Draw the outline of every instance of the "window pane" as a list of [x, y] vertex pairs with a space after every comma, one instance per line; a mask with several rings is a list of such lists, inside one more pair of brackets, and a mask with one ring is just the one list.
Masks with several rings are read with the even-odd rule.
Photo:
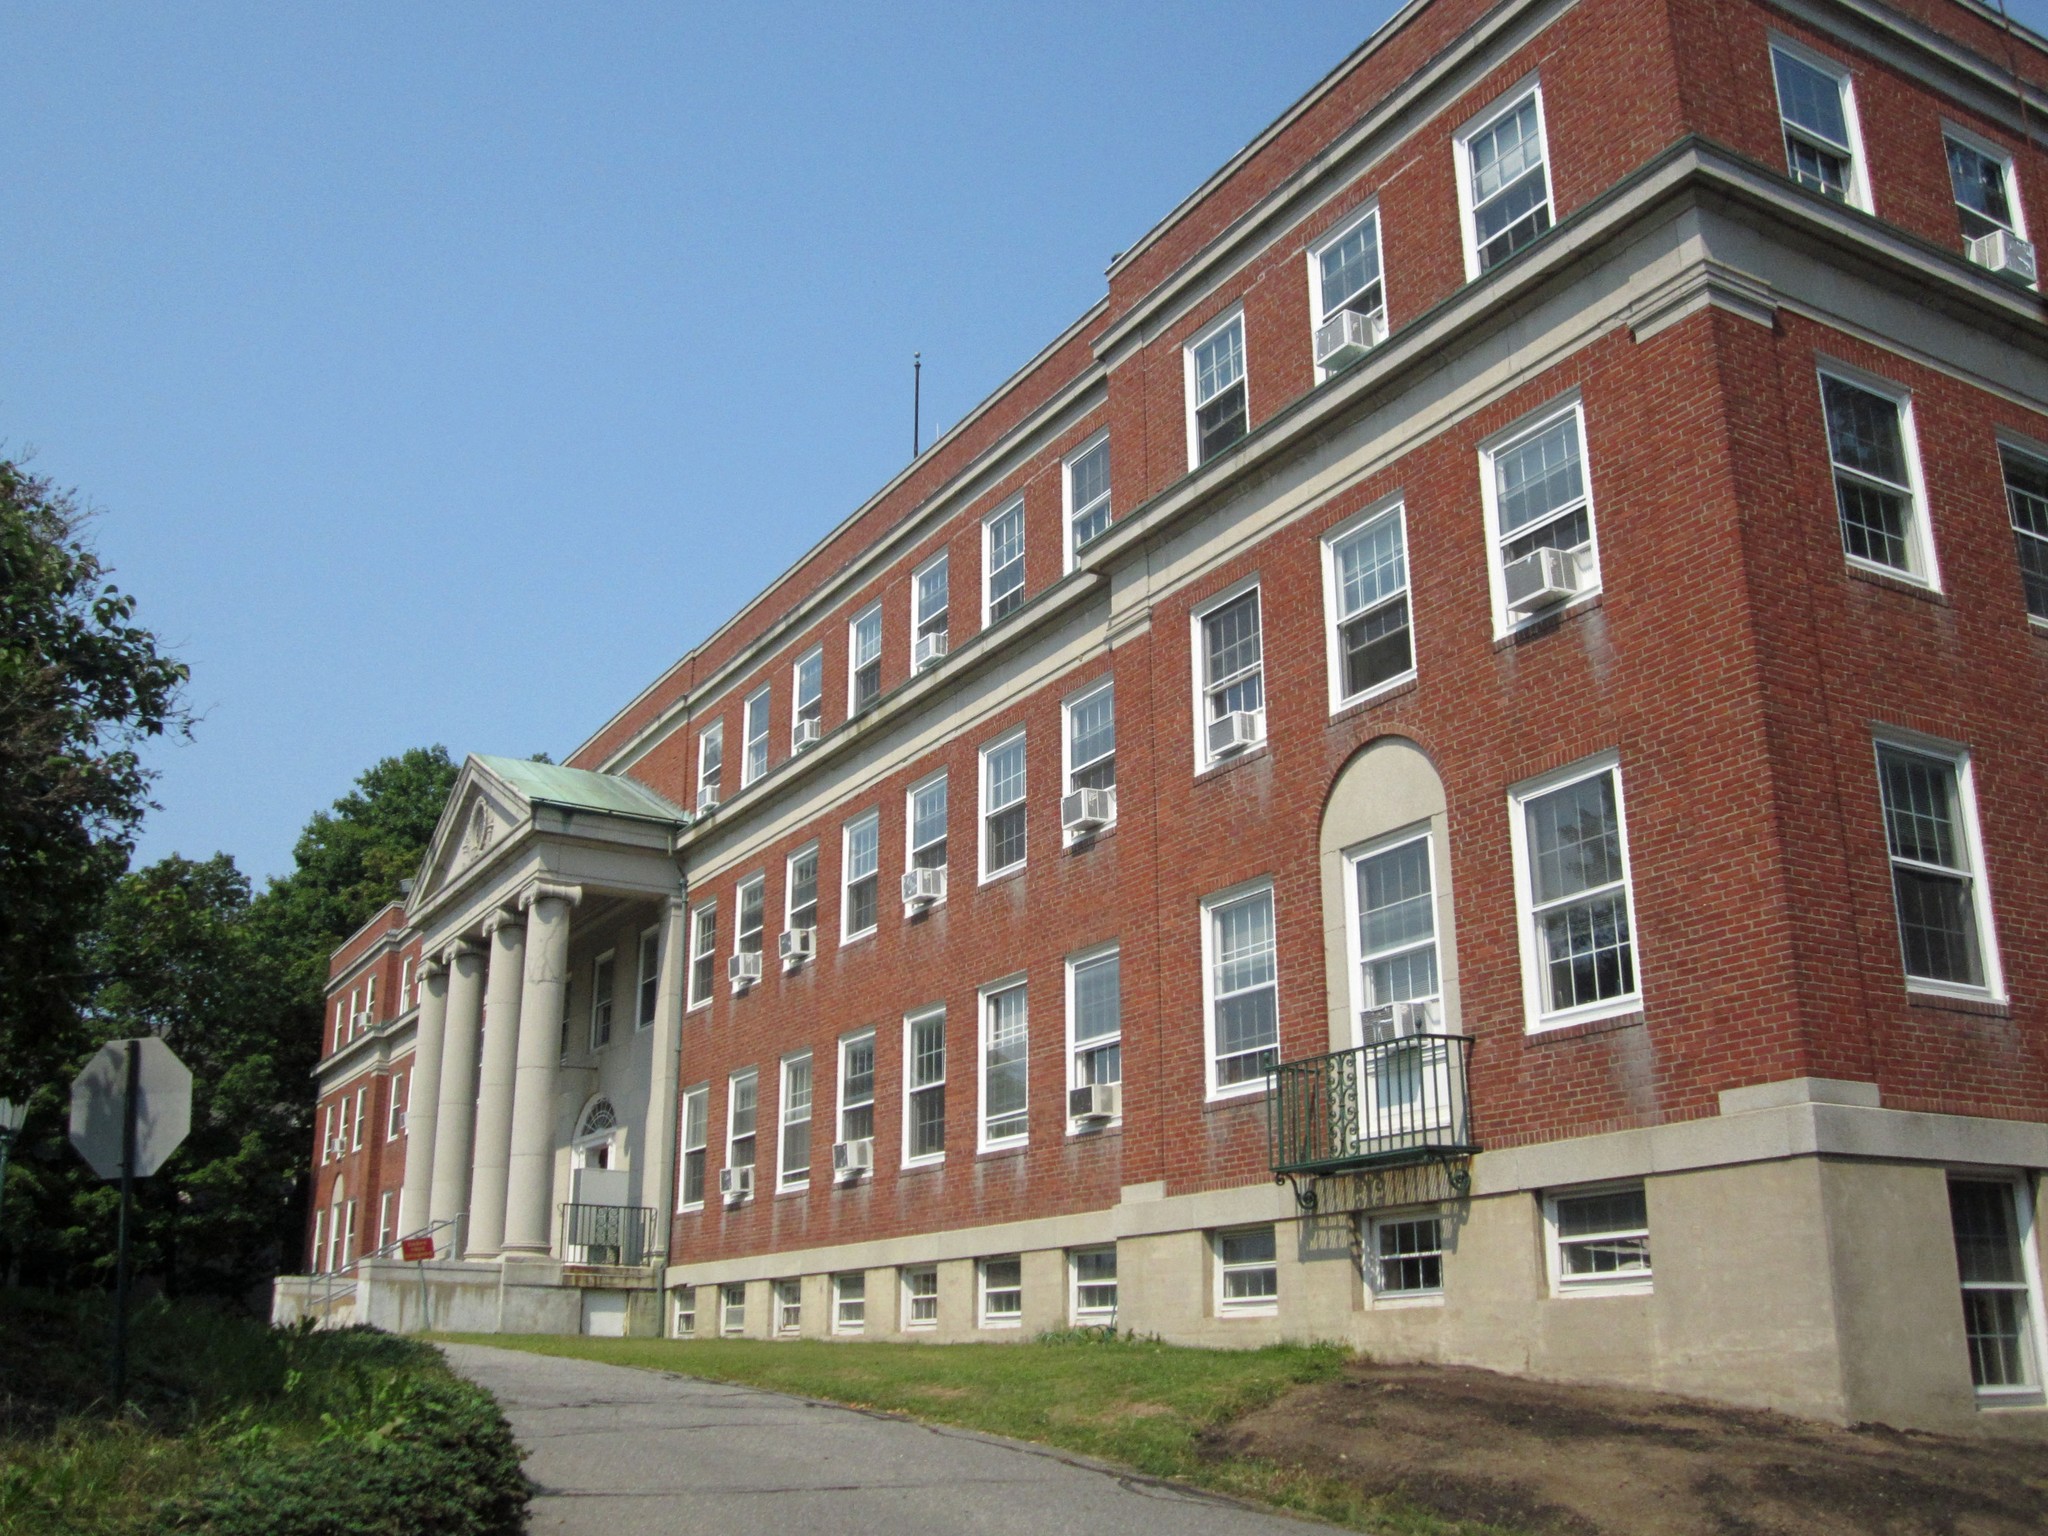
[[1619, 821], [1612, 774], [1602, 773], [1530, 800], [1525, 807], [1535, 899], [1539, 905], [1621, 880], [1622, 868]]
[[1576, 413], [1565, 415], [1530, 438], [1493, 454], [1497, 493], [1499, 531], [1506, 536], [1585, 499], [1584, 476]]
[[986, 1138], [992, 1140], [1024, 1135], [1027, 1129], [1027, 1048], [1026, 995], [1024, 987], [1013, 987], [986, 998], [986, 1026], [983, 1093]]
[[1532, 95], [1470, 141], [1471, 169], [1475, 203], [1484, 203], [1541, 162], [1541, 149], [1537, 127], [1537, 106]]
[[2010, 229], [2012, 225], [2004, 164], [1969, 146], [1950, 138], [1946, 142], [1947, 157], [1955, 201], [1962, 207], [1980, 215], [1991, 224]]
[[1831, 456], [1835, 463], [1904, 488], [1908, 481], [1897, 401], [1832, 377], [1824, 377], [1822, 382]]
[[916, 581], [917, 632], [921, 635], [943, 629], [947, 603], [948, 559], [942, 556], [918, 574]]
[[1104, 687], [1074, 703], [1068, 711], [1070, 767], [1080, 767], [1113, 753], [1116, 747], [1113, 690]]
[[1774, 50], [1773, 60], [1782, 112], [1785, 121], [1846, 150], [1850, 144], [1840, 85], [1837, 79], [1807, 63], [1786, 53]]
[[1073, 972], [1074, 1038], [1078, 1043], [1117, 1034], [1120, 1030], [1120, 955], [1111, 954], [1076, 965]]
[[1264, 892], [1213, 908], [1214, 937], [1215, 990], [1220, 994], [1237, 992], [1272, 981], [1275, 975], [1272, 901], [1269, 893]]
[[1242, 324], [1234, 321], [1195, 348], [1195, 366], [1198, 404], [1206, 403], [1243, 378], [1244, 370]]
[[1328, 316], [1346, 307], [1348, 301], [1372, 288], [1373, 307], [1377, 307], [1380, 267], [1375, 216], [1370, 216], [1320, 253], [1319, 262], [1323, 315]]
[[1024, 576], [1024, 524], [1023, 507], [1020, 501], [987, 523], [988, 595], [991, 622], [1004, 616], [1022, 604]]
[[1109, 475], [1109, 442], [1105, 439], [1073, 460], [1068, 467], [1069, 481], [1069, 512], [1072, 519], [1072, 546], [1077, 551], [1108, 528], [1111, 519]]
[[1560, 1199], [1556, 1202], [1557, 1229], [1561, 1238], [1643, 1229], [1647, 1227], [1646, 1196], [1640, 1188]]
[[1213, 686], [1259, 666], [1261, 659], [1258, 594], [1255, 589], [1205, 615], [1203, 623], [1206, 653], [1206, 681]]
[[1221, 1237], [1224, 1264], [1229, 1265], [1275, 1261], [1276, 1255], [1275, 1230], [1269, 1226], [1241, 1232], [1227, 1233]]
[[2008, 450], [2003, 459], [2007, 495], [2028, 611], [2035, 618], [2048, 619], [2048, 463]]
[[848, 879], [857, 880], [875, 874], [878, 868], [879, 854], [879, 831], [878, 818], [868, 817], [849, 826], [847, 843]]

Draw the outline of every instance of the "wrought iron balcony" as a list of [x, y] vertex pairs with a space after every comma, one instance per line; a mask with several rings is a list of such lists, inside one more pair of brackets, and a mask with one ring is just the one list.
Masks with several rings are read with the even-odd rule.
[[1373, 1168], [1432, 1162], [1441, 1164], [1455, 1189], [1470, 1187], [1461, 1161], [1477, 1149], [1471, 1138], [1467, 1064], [1472, 1041], [1464, 1035], [1413, 1034], [1273, 1066], [1269, 1074], [1270, 1160], [1276, 1182], [1291, 1182], [1304, 1209], [1315, 1209], [1314, 1177]]
[[635, 1266], [643, 1264], [659, 1251], [655, 1242], [656, 1211], [649, 1207], [564, 1203], [560, 1209], [560, 1229], [565, 1258], [572, 1263]]

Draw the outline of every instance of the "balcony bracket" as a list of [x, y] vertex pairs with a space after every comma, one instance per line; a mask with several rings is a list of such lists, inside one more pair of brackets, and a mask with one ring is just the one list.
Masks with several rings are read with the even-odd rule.
[[1287, 1184], [1291, 1186], [1298, 1209], [1307, 1214], [1314, 1214], [1320, 1205], [1314, 1174], [1276, 1173], [1274, 1180], [1276, 1184]]
[[1446, 1152], [1437, 1157], [1437, 1161], [1455, 1198], [1462, 1200], [1469, 1196], [1471, 1188], [1470, 1156]]

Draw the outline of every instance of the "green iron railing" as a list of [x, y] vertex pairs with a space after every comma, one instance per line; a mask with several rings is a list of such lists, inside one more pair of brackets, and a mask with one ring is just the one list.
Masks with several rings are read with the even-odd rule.
[[638, 1266], [647, 1262], [655, 1250], [655, 1209], [647, 1207], [565, 1203], [561, 1208], [561, 1239], [570, 1263]]
[[1467, 1069], [1472, 1040], [1462, 1035], [1418, 1033], [1272, 1066], [1268, 1073], [1270, 1160], [1276, 1181], [1377, 1166], [1453, 1159], [1473, 1153]]

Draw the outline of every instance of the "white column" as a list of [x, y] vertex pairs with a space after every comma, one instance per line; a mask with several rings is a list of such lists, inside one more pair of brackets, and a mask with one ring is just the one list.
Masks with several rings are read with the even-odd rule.
[[446, 950], [443, 959], [449, 973], [440, 1085], [429, 1207], [429, 1223], [452, 1220], [464, 1215], [469, 1192], [476, 1092], [478, 1042], [481, 1026], [484, 974], [484, 953], [469, 941], [458, 941]]
[[506, 1203], [503, 1250], [508, 1255], [549, 1255], [555, 1167], [555, 1084], [561, 1051], [560, 1029], [567, 989], [571, 908], [581, 899], [581, 888], [541, 880], [523, 894], [520, 902], [526, 909], [525, 976], [517, 1054], [517, 1086], [512, 1110], [510, 1172]]
[[405, 1166], [399, 1205], [398, 1230], [401, 1235], [416, 1233], [427, 1225], [434, 1157], [448, 991], [447, 969], [434, 959], [423, 959], [419, 970], [418, 997], [413, 1058], [407, 1104]]
[[507, 1169], [520, 1024], [525, 931], [515, 914], [499, 910], [483, 923], [489, 950], [488, 979], [483, 1012], [483, 1046], [478, 1075], [474, 1157], [469, 1194], [469, 1223], [465, 1253], [472, 1258], [494, 1258], [503, 1246]]
[[687, 968], [686, 903], [682, 894], [669, 897], [664, 910], [658, 972], [658, 1004], [654, 1023], [645, 1118], [647, 1145], [640, 1199], [655, 1210], [655, 1250], [667, 1254], [675, 1209], [675, 1161], [677, 1156], [679, 1059]]

